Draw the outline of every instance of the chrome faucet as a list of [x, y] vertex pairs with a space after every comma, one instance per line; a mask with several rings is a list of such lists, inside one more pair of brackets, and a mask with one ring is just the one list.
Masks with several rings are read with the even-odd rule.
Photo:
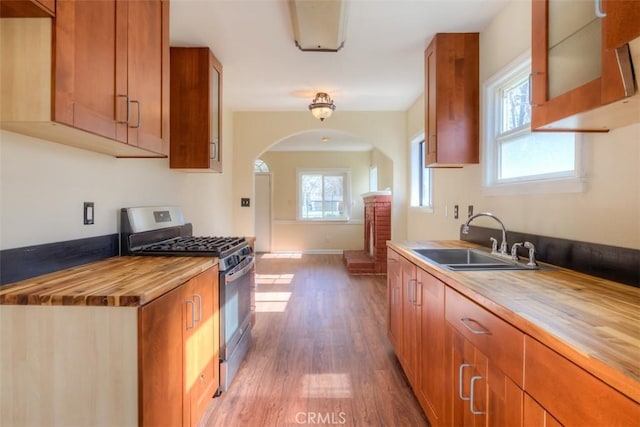
[[485, 216], [492, 218], [500, 224], [502, 231], [502, 240], [500, 246], [499, 253], [500, 255], [509, 256], [507, 252], [508, 247], [506, 233], [507, 235], [506, 229], [504, 225], [500, 219], [493, 214], [488, 212], [481, 212], [468, 218], [462, 228], [462, 234], [469, 234], [469, 225], [471, 221], [478, 217]]

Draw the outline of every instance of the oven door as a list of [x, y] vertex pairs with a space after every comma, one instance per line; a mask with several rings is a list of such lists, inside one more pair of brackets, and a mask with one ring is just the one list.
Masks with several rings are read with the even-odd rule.
[[240, 263], [231, 269], [220, 273], [220, 359], [228, 360], [240, 342], [247, 329], [250, 328], [251, 300], [250, 294], [255, 270], [255, 261], [253, 256], [246, 256]]

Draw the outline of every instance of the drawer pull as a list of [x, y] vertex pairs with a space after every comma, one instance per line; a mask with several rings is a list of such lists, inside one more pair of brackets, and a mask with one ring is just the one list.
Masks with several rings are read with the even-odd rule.
[[492, 333], [488, 330], [483, 328], [481, 329], [477, 329], [471, 326], [470, 323], [474, 323], [481, 326], [480, 323], [470, 318], [464, 317], [466, 318], [461, 318], [460, 320], [463, 325], [467, 329], [474, 334], [490, 334]]
[[475, 381], [484, 378], [481, 376], [473, 376], [470, 381], [470, 410], [472, 414], [477, 415], [481, 415], [486, 413], [483, 411], [476, 411], [474, 408], [474, 397]]
[[465, 397], [463, 393], [463, 373], [465, 368], [472, 366], [473, 365], [466, 363], [464, 363], [459, 366], [459, 395], [460, 399], [465, 400], [470, 400], [472, 396], [469, 396]]
[[187, 300], [186, 303], [187, 305], [188, 303], [191, 307], [191, 320], [190, 325], [188, 325], [186, 326], [186, 330], [193, 329], [195, 325], [195, 302], [191, 300]]

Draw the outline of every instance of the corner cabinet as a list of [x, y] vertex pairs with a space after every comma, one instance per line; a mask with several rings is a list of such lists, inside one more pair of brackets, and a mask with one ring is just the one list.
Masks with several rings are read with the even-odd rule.
[[427, 48], [425, 54], [425, 167], [459, 167], [465, 164], [479, 164], [479, 33], [438, 33]]
[[2, 19], [2, 75], [1, 90], [4, 107], [0, 115], [0, 125], [3, 129], [118, 157], [167, 157], [169, 149], [169, 47], [168, 40], [169, 0], [103, 1], [57, 0], [54, 21], [35, 18]]
[[221, 143], [222, 66], [208, 47], [170, 47], [171, 59], [171, 117], [170, 122], [171, 134], [170, 167], [180, 169], [197, 169], [205, 171], [222, 172]]
[[[532, 108], [531, 129], [541, 131], [607, 131], [611, 128], [622, 126], [640, 121], [640, 96], [634, 96], [636, 90], [631, 55], [627, 41], [637, 33], [640, 26], [640, 3], [615, 0], [588, 0], [568, 2], [559, 0], [532, 0], [532, 52], [531, 99]], [[620, 24], [631, 27], [620, 30]], [[601, 15], [596, 15], [596, 9], [600, 9]]]

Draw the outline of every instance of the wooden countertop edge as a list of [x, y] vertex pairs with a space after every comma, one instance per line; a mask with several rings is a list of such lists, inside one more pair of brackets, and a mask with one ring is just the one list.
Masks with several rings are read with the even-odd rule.
[[[579, 350], [542, 327], [497, 303], [464, 285], [464, 272], [455, 272], [442, 269], [420, 257], [411, 251], [411, 248], [416, 248], [423, 244], [430, 247], [453, 248], [482, 248], [469, 242], [459, 241], [398, 242], [387, 241], [387, 246], [403, 255], [413, 263], [439, 279], [452, 288], [477, 303], [531, 337], [542, 343], [633, 400], [640, 403], [640, 382], [631, 377], [607, 363]], [[574, 271], [573, 274], [583, 275]]]
[[[217, 265], [219, 258], [199, 257], [140, 257], [141, 262], [146, 265], [158, 262], [158, 270], [152, 274], [159, 276], [153, 280], [153, 285], [140, 287], [136, 285], [134, 291], [125, 291], [118, 293], [116, 288], [120, 286], [118, 273], [111, 284], [108, 280], [95, 287], [99, 288], [89, 293], [82, 289], [76, 289], [77, 285], [63, 285], [87, 274], [105, 274], [104, 269], [108, 269], [110, 264], [130, 261], [132, 257], [113, 257], [104, 260], [85, 264], [27, 279], [0, 287], [0, 307], [4, 305], [37, 306], [93, 306], [116, 307], [140, 307], [165, 294], [176, 288], [202, 272]], [[149, 276], [153, 273], [137, 273], [127, 270], [131, 281], [142, 281], [143, 276]], [[174, 272], [167, 265], [174, 261], [179, 264], [181, 260], [188, 260], [190, 265], [180, 265]], [[114, 268], [120, 268], [117, 264]]]

